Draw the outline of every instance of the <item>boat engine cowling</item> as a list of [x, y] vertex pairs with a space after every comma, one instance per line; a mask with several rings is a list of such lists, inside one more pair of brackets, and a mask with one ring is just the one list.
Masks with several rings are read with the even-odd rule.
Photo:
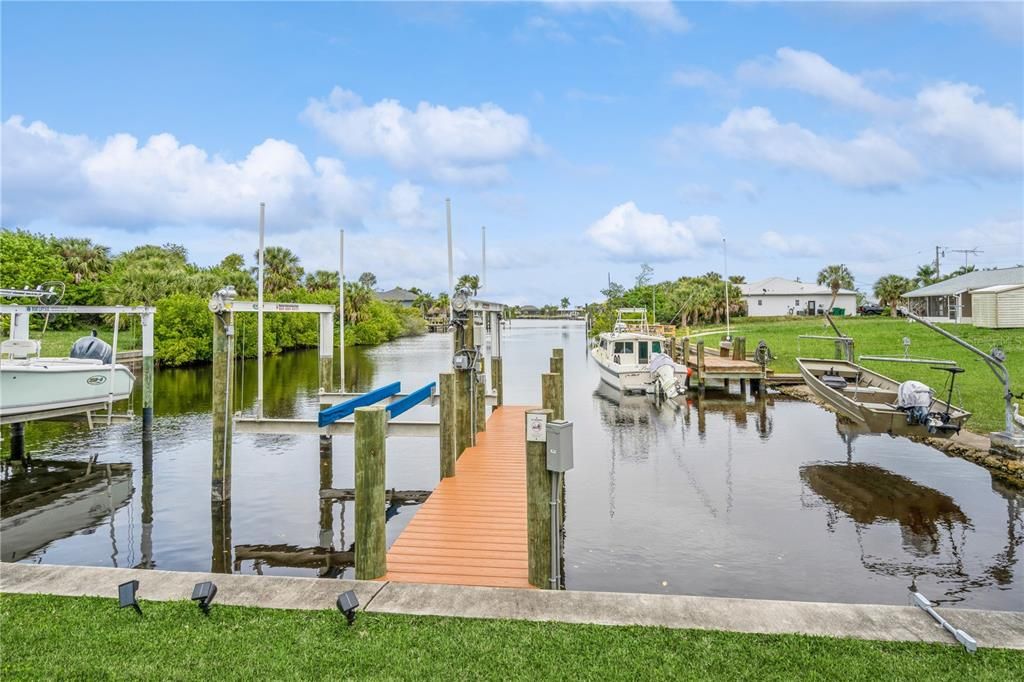
[[77, 339], [72, 346], [69, 357], [77, 359], [91, 359], [98, 360], [103, 364], [111, 364], [113, 359], [113, 350], [111, 346], [101, 339], [95, 336], [87, 336]]

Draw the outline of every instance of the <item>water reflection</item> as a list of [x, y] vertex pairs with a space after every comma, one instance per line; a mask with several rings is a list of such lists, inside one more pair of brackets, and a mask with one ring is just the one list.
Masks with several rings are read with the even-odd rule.
[[31, 460], [24, 462], [7, 462], [3, 463], [0, 490], [0, 531], [4, 561], [19, 561], [54, 542], [78, 533], [94, 533], [105, 520], [110, 524], [110, 561], [117, 566], [119, 553], [113, 528], [114, 512], [130, 502], [134, 490], [132, 484], [132, 468], [130, 464], [114, 464], [98, 465], [92, 461], [84, 462]]

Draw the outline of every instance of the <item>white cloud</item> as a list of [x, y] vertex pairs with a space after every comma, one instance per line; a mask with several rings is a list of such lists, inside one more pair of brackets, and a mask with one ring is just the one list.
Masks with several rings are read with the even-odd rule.
[[673, 136], [680, 141], [705, 140], [725, 153], [742, 158], [757, 158], [782, 166], [821, 173], [844, 185], [861, 188], [886, 188], [898, 186], [922, 173], [915, 157], [893, 139], [869, 129], [850, 139], [844, 140], [820, 136], [796, 124], [778, 122], [770, 111], [759, 106], [748, 109], [734, 109], [718, 127], [696, 131], [678, 127]]
[[606, 215], [593, 223], [586, 231], [588, 238], [610, 257], [623, 260], [646, 260], [652, 262], [699, 257], [703, 247], [721, 239], [720, 223], [718, 217], [705, 215], [692, 216], [684, 220], [670, 220], [665, 215], [642, 212], [633, 201], [615, 207]]
[[388, 193], [386, 214], [393, 220], [403, 227], [438, 227], [440, 223], [439, 216], [430, 214], [423, 208], [423, 200], [424, 188], [404, 180], [392, 186]]
[[625, 13], [633, 16], [653, 31], [664, 31], [672, 33], [684, 33], [692, 29], [692, 23], [678, 11], [677, 5], [669, 0], [631, 0], [620, 2], [609, 2], [605, 0], [546, 0], [550, 7], [564, 11], [580, 11], [585, 12], [599, 10], [615, 13]]
[[385, 99], [368, 106], [354, 93], [335, 87], [326, 99], [311, 99], [303, 115], [317, 130], [346, 153], [361, 156], [383, 158], [395, 168], [405, 171], [419, 171], [443, 182], [489, 183], [503, 180], [507, 175], [506, 163], [516, 158], [541, 152], [542, 144], [531, 132], [529, 120], [524, 116], [510, 113], [489, 102], [476, 107], [450, 108], [421, 101], [414, 110], [406, 108], [396, 100]]
[[371, 189], [369, 182], [351, 179], [338, 159], [318, 158], [311, 164], [294, 144], [270, 138], [252, 148], [242, 160], [230, 161], [190, 144], [182, 144], [172, 135], [164, 133], [152, 136], [142, 144], [131, 135], [119, 133], [100, 143], [83, 136], [62, 134], [37, 121], [26, 126], [22, 117], [12, 116], [3, 125], [2, 169], [4, 184], [2, 215], [3, 224], [22, 224], [48, 218], [71, 224], [101, 224], [143, 227], [158, 224], [198, 223], [232, 225], [254, 222], [259, 201], [268, 203], [268, 211], [280, 216], [282, 229], [294, 229], [317, 222], [334, 223], [359, 220]]
[[726, 80], [714, 72], [701, 67], [689, 66], [677, 68], [671, 75], [669, 79], [671, 84], [681, 87], [696, 88], [721, 89], [726, 86]]
[[759, 241], [762, 247], [779, 255], [793, 257], [816, 257], [822, 255], [824, 250], [821, 244], [814, 238], [801, 235], [783, 235], [775, 231], [767, 231], [761, 234]]
[[943, 82], [923, 89], [917, 94], [912, 125], [914, 133], [927, 138], [926, 144], [947, 168], [954, 171], [966, 168], [994, 175], [1020, 175], [1024, 161], [1024, 122], [1011, 107], [995, 107], [977, 98], [983, 93], [981, 89], [967, 84]]
[[737, 70], [739, 80], [756, 86], [790, 88], [827, 99], [841, 105], [877, 113], [891, 111], [897, 106], [895, 102], [875, 93], [865, 85], [862, 77], [841, 70], [817, 53], [785, 47], [776, 50], [775, 58], [742, 63]]
[[750, 202], [756, 202], [760, 197], [761, 189], [758, 185], [751, 181], [743, 179], [737, 179], [733, 184], [734, 190], [744, 197]]

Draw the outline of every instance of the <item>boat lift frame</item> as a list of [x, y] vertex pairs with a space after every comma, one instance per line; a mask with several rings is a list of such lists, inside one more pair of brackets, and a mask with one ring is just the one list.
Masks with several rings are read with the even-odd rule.
[[[120, 315], [140, 315], [142, 336], [143, 414], [143, 441], [152, 440], [154, 342], [154, 319], [157, 308], [150, 306], [117, 306], [0, 304], [0, 315], [11, 315], [9, 338], [13, 340], [28, 340], [31, 314], [114, 315], [112, 371], [117, 359], [117, 343]], [[91, 429], [95, 422], [91, 414], [105, 407], [107, 411], [105, 418], [106, 423], [131, 421], [135, 416], [130, 412], [126, 415], [113, 415], [112, 398], [79, 406], [11, 415], [0, 415], [0, 424], [16, 424], [31, 421], [54, 420], [66, 420], [83, 413]]]

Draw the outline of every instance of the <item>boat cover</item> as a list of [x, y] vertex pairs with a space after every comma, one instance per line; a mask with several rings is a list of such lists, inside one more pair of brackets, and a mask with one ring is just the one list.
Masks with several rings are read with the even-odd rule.
[[923, 408], [927, 410], [931, 405], [933, 400], [933, 391], [929, 386], [917, 381], [910, 380], [901, 383], [898, 389], [897, 406], [904, 409], [917, 408]]
[[74, 342], [70, 354], [70, 358], [83, 359], [93, 359], [98, 360], [103, 364], [108, 365], [112, 363], [113, 357], [113, 351], [111, 346], [103, 340], [93, 336], [80, 337], [76, 342]]

